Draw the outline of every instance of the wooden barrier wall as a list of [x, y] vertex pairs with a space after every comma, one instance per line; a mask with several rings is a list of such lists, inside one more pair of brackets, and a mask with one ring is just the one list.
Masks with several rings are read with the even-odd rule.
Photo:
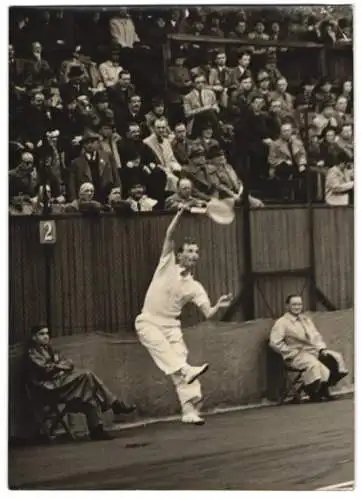
[[[128, 218], [106, 214], [98, 217], [72, 216], [55, 217], [57, 229], [57, 243], [51, 248], [51, 326], [53, 335], [60, 336], [99, 330], [113, 332], [132, 328], [134, 319], [141, 309], [144, 296], [157, 262], [166, 228], [172, 216], [168, 214], [146, 214]], [[32, 325], [46, 320], [46, 312], [44, 247], [39, 244], [39, 217], [10, 217], [9, 283], [10, 309], [9, 331], [11, 344], [22, 341], [27, 335]], [[201, 255], [196, 277], [202, 282], [214, 301], [223, 293], [230, 292], [237, 296], [242, 287], [243, 263], [243, 238], [242, 213], [238, 210], [235, 222], [229, 226], [216, 225], [206, 218], [198, 216], [186, 216], [182, 219], [176, 236], [177, 240], [186, 235], [193, 237], [200, 243]], [[337, 308], [353, 307], [353, 209], [349, 207], [331, 208], [314, 208], [315, 222], [315, 253], [317, 273], [317, 284]], [[251, 211], [252, 266], [254, 271], [275, 271], [309, 267], [307, 209], [302, 207], [270, 208]], [[258, 277], [254, 290], [256, 317], [271, 317], [282, 313], [285, 296], [296, 291], [302, 292], [308, 307], [308, 287], [304, 278], [294, 277]], [[191, 307], [185, 310], [184, 323], [189, 326], [199, 320], [198, 313]], [[235, 319], [242, 319], [242, 313], [238, 311]]]

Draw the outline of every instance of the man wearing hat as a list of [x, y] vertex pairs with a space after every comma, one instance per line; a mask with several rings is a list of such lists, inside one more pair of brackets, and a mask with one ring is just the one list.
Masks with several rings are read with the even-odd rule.
[[201, 128], [201, 136], [194, 141], [196, 143], [200, 144], [201, 146], [204, 150], [206, 154], [210, 149], [211, 148], [219, 145], [219, 142], [214, 138], [213, 137], [213, 127], [211, 123], [205, 123]]
[[121, 162], [118, 148], [121, 141], [121, 136], [114, 130], [115, 124], [113, 118], [106, 118], [100, 122], [98, 131], [100, 136], [100, 150], [110, 155], [112, 161], [116, 167], [118, 172], [121, 168]]
[[167, 124], [166, 137], [169, 137], [172, 133], [168, 123], [168, 121], [165, 115], [165, 107], [164, 100], [159, 97], [155, 97], [152, 101], [152, 110], [145, 115], [145, 123], [150, 133], [154, 133], [154, 124], [157, 119], [163, 119]]
[[80, 187], [83, 183], [88, 182], [93, 184], [95, 191], [94, 199], [101, 203], [105, 203], [109, 193], [112, 188], [120, 185], [117, 169], [109, 154], [103, 151], [99, 150], [99, 146], [100, 136], [92, 131], [86, 131], [82, 138], [82, 150], [80, 155], [72, 161], [69, 169], [68, 186], [68, 195], [69, 201], [73, 201], [76, 197]]
[[[232, 198], [236, 202], [240, 202], [243, 191], [243, 185], [241, 181], [232, 166], [227, 161], [224, 153], [218, 145], [216, 145], [211, 148], [207, 154], [207, 159], [210, 165], [214, 166], [215, 174], [218, 179], [218, 183], [216, 185], [218, 189], [218, 194], [219, 198]], [[259, 200], [249, 195], [249, 202], [251, 207], [261, 207], [265, 205]]]
[[119, 74], [124, 70], [120, 64], [120, 50], [118, 46], [112, 46], [111, 52], [110, 54], [110, 58], [99, 65], [99, 71], [103, 82], [106, 88], [112, 87], [118, 83], [119, 79]]
[[323, 108], [326, 103], [330, 103], [334, 104], [336, 100], [336, 95], [332, 91], [332, 84], [329, 78], [326, 77], [321, 79], [317, 85], [314, 90], [314, 108], [317, 113], [322, 111]]
[[98, 126], [101, 121], [107, 120], [114, 119], [114, 112], [110, 109], [107, 92], [103, 91], [98, 92], [92, 97], [91, 102], [94, 108], [94, 112], [96, 117], [96, 120], [94, 125]]
[[71, 102], [79, 96], [82, 95], [89, 95], [89, 85], [83, 79], [84, 74], [82, 68], [76, 65], [72, 65], [67, 74], [67, 82], [60, 86], [60, 90], [61, 96], [64, 102], [67, 103]]

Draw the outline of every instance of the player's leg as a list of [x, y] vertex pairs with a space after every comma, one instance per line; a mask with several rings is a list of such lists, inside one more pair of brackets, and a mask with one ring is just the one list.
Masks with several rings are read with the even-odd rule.
[[[182, 414], [182, 423], [190, 423], [198, 425], [202, 425], [204, 421], [199, 414], [199, 408], [201, 407], [202, 395], [200, 382], [196, 379], [190, 383], [186, 382], [184, 377], [180, 376], [180, 374], [173, 374], [172, 378], [180, 402]], [[187, 363], [188, 351], [187, 347], [183, 339], [181, 330], [178, 328], [169, 330], [167, 333], [171, 345], [181, 358]]]
[[207, 363], [201, 366], [190, 366], [186, 361], [184, 356], [180, 356], [178, 352], [172, 347], [169, 340], [166, 335], [167, 329], [156, 325], [138, 316], [135, 323], [135, 327], [141, 343], [149, 352], [156, 364], [166, 375], [177, 374], [183, 377], [185, 382], [190, 384], [195, 380], [208, 369]]

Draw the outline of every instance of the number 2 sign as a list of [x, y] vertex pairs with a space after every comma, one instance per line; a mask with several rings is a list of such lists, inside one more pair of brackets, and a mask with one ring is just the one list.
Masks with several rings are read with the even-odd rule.
[[53, 220], [47, 220], [45, 221], [40, 221], [39, 225], [40, 237], [40, 243], [43, 244], [55, 244], [56, 240], [56, 228], [55, 221]]

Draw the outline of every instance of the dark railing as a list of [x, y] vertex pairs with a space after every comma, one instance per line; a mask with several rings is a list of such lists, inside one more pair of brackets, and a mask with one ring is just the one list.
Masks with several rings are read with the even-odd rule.
[[[275, 41], [270, 41], [243, 39], [217, 38], [205, 36], [196, 36], [180, 34], [173, 34], [168, 36], [163, 49], [165, 69], [169, 64], [174, 50], [185, 44], [193, 45], [201, 45], [205, 47], [223, 47], [230, 56], [229, 61], [230, 65], [236, 65], [237, 62], [232, 50], [238, 47], [276, 47], [277, 51], [277, 67], [294, 87], [300, 84], [303, 79], [311, 76], [318, 78], [327, 76], [337, 83], [353, 78], [353, 42], [344, 42], [329, 46], [318, 43], [285, 40]], [[279, 49], [287, 49], [285, 52]]]
[[[99, 216], [52, 216], [56, 223], [57, 241], [49, 250], [47, 266], [43, 247], [39, 241], [39, 216], [18, 216], [10, 218], [9, 284], [10, 288], [10, 344], [22, 341], [27, 335], [31, 326], [49, 317], [53, 335], [60, 336], [100, 330], [111, 332], [132, 329], [135, 317], [140, 311], [146, 291], [156, 265], [165, 231], [172, 215], [164, 214], [144, 214], [127, 218], [106, 214]], [[252, 275], [251, 288], [245, 289], [245, 253], [243, 218], [241, 210], [237, 210], [235, 222], [229, 226], [220, 226], [201, 216], [184, 216], [176, 237], [190, 235], [200, 243], [201, 256], [196, 276], [204, 285], [213, 300], [226, 291], [233, 293], [235, 300], [225, 319], [246, 319], [248, 312], [243, 301], [253, 296], [254, 317], [272, 317], [282, 313], [285, 296], [296, 291], [304, 296], [307, 307], [311, 307], [310, 286], [311, 271], [308, 208], [301, 206], [269, 207], [250, 211], [250, 239]], [[317, 298], [324, 307], [346, 308], [353, 306], [353, 207], [313, 207], [315, 279], [319, 294]], [[183, 320], [186, 325], [197, 323], [201, 317], [191, 308], [186, 308]]]

